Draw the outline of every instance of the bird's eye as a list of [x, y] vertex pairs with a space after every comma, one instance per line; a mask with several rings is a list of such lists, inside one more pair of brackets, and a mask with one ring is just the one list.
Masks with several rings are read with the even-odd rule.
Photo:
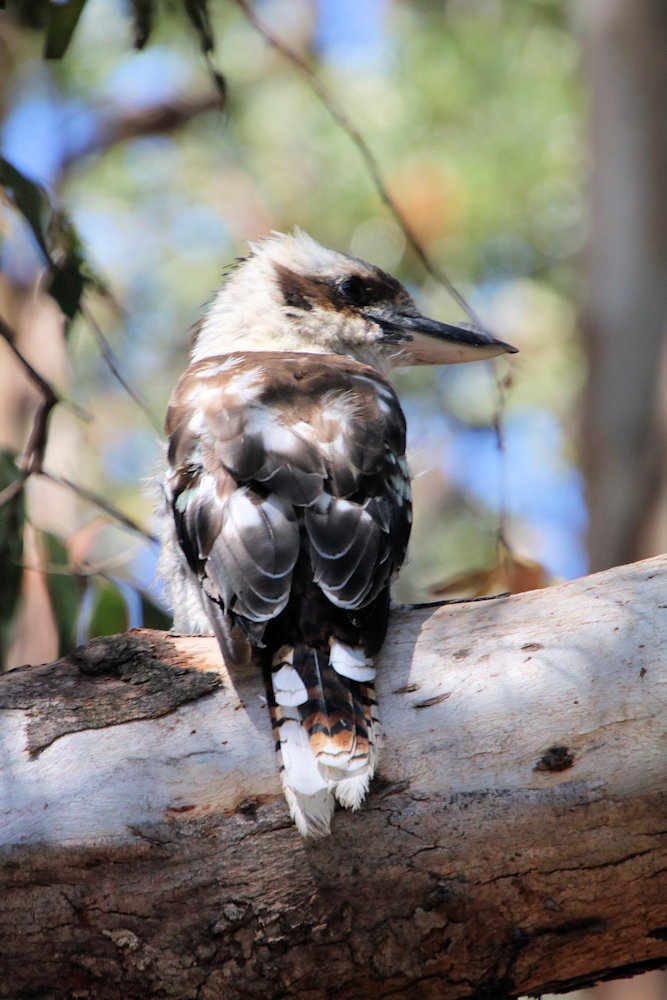
[[361, 277], [357, 275], [352, 275], [340, 282], [339, 287], [340, 291], [348, 303], [357, 306], [362, 306], [369, 305], [372, 300], [372, 294], [371, 290]]

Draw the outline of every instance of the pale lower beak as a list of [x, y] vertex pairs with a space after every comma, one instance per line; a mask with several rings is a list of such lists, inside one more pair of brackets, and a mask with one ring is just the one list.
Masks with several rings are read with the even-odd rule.
[[366, 315], [378, 324], [383, 331], [382, 342], [396, 345], [400, 353], [398, 364], [453, 364], [492, 358], [507, 353], [517, 353], [517, 348], [495, 338], [481, 329], [461, 327], [440, 322], [420, 315], [414, 316], [395, 313], [390, 317], [366, 311]]

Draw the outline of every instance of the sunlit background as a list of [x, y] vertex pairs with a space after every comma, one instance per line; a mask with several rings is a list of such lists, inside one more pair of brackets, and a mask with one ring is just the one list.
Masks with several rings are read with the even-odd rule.
[[[412, 3], [407, 0], [267, 0], [254, 8], [266, 27], [314, 68], [331, 97], [371, 147], [389, 191], [422, 245], [494, 333], [521, 349], [510, 361], [399, 373], [395, 382], [407, 413], [416, 510], [411, 552], [397, 591], [403, 599], [423, 598], [457, 578], [462, 589], [509, 583], [497, 564], [508, 559], [528, 588], [587, 572], [587, 512], [581, 460], [582, 416], [588, 383], [580, 320], [586, 297], [584, 250], [591, 232], [591, 83], [574, 6], [557, 0], [458, 0]], [[0, 153], [28, 178], [41, 184], [73, 221], [104, 291], [90, 293], [65, 342], [60, 315], [44, 290], [44, 259], [28, 227], [9, 201], [0, 206], [0, 310], [17, 332], [22, 353], [65, 397], [53, 413], [45, 468], [100, 496], [149, 532], [152, 526], [151, 480], [164, 444], [160, 430], [169, 392], [186, 363], [188, 334], [229, 264], [258, 236], [299, 225], [323, 243], [377, 263], [404, 281], [425, 312], [445, 320], [465, 318], [447, 290], [425, 274], [395, 218], [383, 203], [359, 151], [302, 74], [256, 30], [234, 3], [214, 4], [215, 67], [227, 79], [227, 105], [221, 110], [195, 36], [174, 8], [161, 13], [146, 49], [136, 52], [126, 5], [115, 0], [89, 0], [64, 60], [44, 62], [41, 33], [7, 16], [0, 23]], [[6, 665], [50, 659], [75, 640], [145, 622], [165, 625], [155, 573], [157, 546], [72, 490], [33, 475], [27, 483], [27, 525], [12, 619], [2, 627]], [[0, 342], [0, 447], [16, 453], [24, 446], [37, 397], [4, 344]], [[104, 359], [94, 324], [108, 342], [117, 370], [146, 407], [138, 405]]]
[[[498, 365], [498, 377], [506, 382], [502, 412], [492, 364], [413, 372], [396, 379], [407, 412], [416, 499], [415, 533], [399, 593], [406, 598], [496, 560], [500, 507], [506, 509], [506, 540], [518, 555], [540, 562], [549, 577], [571, 578], [585, 571], [583, 486], [577, 466], [577, 407], [585, 372], [575, 328], [580, 253], [585, 236], [586, 100], [580, 79], [578, 46], [561, 3], [310, 3], [284, 1], [259, 4], [259, 15], [289, 46], [313, 60], [327, 88], [367, 141], [379, 161], [386, 183], [422, 244], [496, 334], [520, 347], [518, 359]], [[46, 63], [31, 32], [8, 31], [12, 69], [6, 81], [1, 153], [19, 169], [54, 192], [77, 227], [94, 268], [107, 282], [117, 307], [100, 297], [90, 299], [90, 310], [108, 338], [122, 374], [145, 400], [155, 420], [151, 423], [108, 371], [86, 320], [75, 322], [65, 357], [51, 359], [49, 376], [91, 416], [88, 423], [62, 408], [55, 415], [48, 467], [96, 490], [149, 527], [152, 501], [140, 487], [159, 461], [161, 419], [170, 390], [186, 360], [187, 332], [246, 240], [299, 224], [322, 242], [370, 260], [400, 276], [429, 314], [457, 320], [462, 312], [444, 289], [425, 276], [397, 223], [383, 206], [357, 150], [293, 66], [271, 47], [233, 5], [218, 5], [216, 65], [228, 79], [228, 106], [194, 114], [179, 130], [160, 135], [146, 134], [109, 145], [120, 123], [138, 113], [210, 94], [211, 84], [194, 36], [177, 16], [161, 18], [146, 50], [135, 52], [125, 7], [110, 0], [90, 0], [63, 63]], [[82, 541], [87, 566], [111, 568], [114, 578], [149, 589], [155, 568], [155, 547], [98, 521]], [[9, 210], [4, 215], [2, 261], [5, 283], [34, 290], [44, 261], [21, 219]], [[65, 540], [96, 512], [52, 485], [34, 482], [33, 521]], [[503, 413], [504, 459], [499, 452], [493, 418]], [[126, 587], [132, 624], [139, 622], [140, 605]]]

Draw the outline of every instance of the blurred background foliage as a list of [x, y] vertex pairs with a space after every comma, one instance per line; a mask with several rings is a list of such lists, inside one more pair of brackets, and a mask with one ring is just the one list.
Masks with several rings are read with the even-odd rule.
[[[0, 219], [0, 310], [21, 354], [56, 392], [42, 463], [23, 488], [9, 456], [22, 453], [40, 396], [20, 360], [0, 341], [0, 447], [5, 448], [1, 487], [19, 479], [3, 496], [0, 546], [5, 566], [2, 632], [7, 665], [47, 658], [92, 634], [144, 623], [167, 625], [155, 574], [156, 546], [151, 536], [151, 478], [161, 456], [161, 422], [170, 390], [186, 362], [188, 330], [246, 241], [299, 224], [322, 242], [378, 263], [405, 282], [428, 314], [460, 320], [461, 308], [424, 270], [380, 196], [358, 150], [300, 71], [253, 26], [241, 3], [219, 0], [206, 9], [196, 2], [128, 5], [117, 0], [69, 0], [63, 5], [35, 2], [9, 4], [0, 21], [0, 149], [6, 195]], [[581, 253], [587, 236], [588, 122], [590, 97], [570, 5], [558, 0], [456, 0], [411, 3], [406, 0], [264, 0], [252, 8], [265, 26], [308, 63], [374, 152], [390, 193], [428, 254], [451, 278], [491, 330], [521, 349], [511, 362], [407, 372], [395, 379], [408, 416], [416, 511], [411, 552], [396, 593], [404, 599], [452, 590], [449, 580], [463, 577], [463, 590], [522, 589], [586, 572], [586, 510], [580, 462], [580, 417], [587, 367], [576, 324], [582, 296]]]
[[[358, 150], [303, 74], [255, 28], [240, 0], [175, 2], [103, 0], [8, 0], [0, 29], [0, 338], [0, 652], [6, 666], [51, 659], [92, 635], [116, 632], [135, 624], [169, 627], [155, 575], [151, 482], [163, 448], [161, 425], [170, 390], [186, 364], [188, 334], [231, 261], [245, 252], [246, 241], [299, 225], [324, 243], [377, 263], [403, 280], [428, 314], [455, 321], [463, 315], [444, 287], [427, 274], [378, 192]], [[592, 519], [618, 546], [591, 552], [593, 568], [658, 551], [666, 539], [667, 489], [656, 507], [660, 439], [649, 431], [657, 403], [667, 268], [666, 240], [650, 242], [658, 306], [641, 285], [641, 233], [666, 212], [667, 135], [645, 114], [645, 135], [632, 145], [641, 87], [633, 91], [620, 128], [603, 110], [622, 84], [625, 62], [667, 80], [667, 37], [653, 0], [623, 0], [607, 5], [539, 0], [258, 0], [252, 11], [310, 68], [373, 151], [389, 192], [425, 250], [457, 286], [491, 330], [521, 349], [512, 362], [410, 371], [395, 378], [408, 418], [416, 511], [410, 555], [396, 593], [403, 598], [527, 589], [587, 571], [585, 472]], [[596, 190], [608, 206], [642, 205], [633, 182], [662, 193], [635, 228], [631, 211], [611, 233], [598, 225], [599, 300], [612, 285], [622, 293], [597, 323], [584, 248], [596, 260]], [[620, 413], [630, 444], [611, 481], [599, 472], [617, 443], [608, 431]], [[604, 502], [640, 497], [628, 532], [605, 514]], [[623, 274], [632, 275], [639, 302], [628, 322], [623, 315]], [[603, 337], [617, 313], [624, 342], [625, 355]], [[647, 517], [650, 493], [659, 530], [638, 542]], [[595, 382], [618, 359], [617, 391]], [[606, 168], [626, 157], [618, 188], [607, 184]], [[654, 979], [636, 996], [659, 996], [664, 980]], [[648, 343], [644, 382], [631, 371]], [[608, 984], [606, 996], [630, 997], [628, 984]], [[629, 55], [620, 50], [614, 16], [625, 29]], [[663, 81], [651, 92], [665, 119]], [[643, 327], [642, 302], [655, 313]], [[630, 468], [636, 454], [647, 473]]]
[[[222, 108], [197, 36], [178, 4], [162, 5], [145, 49], [133, 49], [135, 25], [125, 5], [111, 0], [87, 0], [62, 60], [43, 60], [43, 49], [54, 46], [46, 5], [10, 10], [2, 23], [2, 156], [25, 179], [43, 186], [54, 212], [63, 210], [85, 248], [86, 306], [68, 324], [66, 350], [57, 313], [46, 299], [45, 253], [14, 197], [3, 204], [0, 303], [28, 359], [79, 412], [59, 404], [52, 415], [44, 468], [106, 498], [150, 531], [150, 478], [161, 453], [159, 429], [169, 392], [186, 361], [187, 334], [229, 262], [244, 251], [245, 241], [299, 224], [322, 242], [378, 263], [404, 280], [428, 312], [443, 318], [461, 318], [459, 306], [425, 273], [381, 199], [358, 152], [303, 77], [253, 26], [234, 2], [211, 5], [215, 68], [226, 77], [227, 97]], [[583, 489], [576, 463], [576, 410], [585, 370], [574, 333], [579, 281], [577, 259], [585, 233], [583, 125], [587, 104], [578, 73], [579, 50], [561, 2], [342, 3], [271, 0], [254, 8], [267, 27], [308, 62], [374, 151], [390, 192], [421, 242], [495, 332], [521, 348], [517, 363], [503, 365], [505, 462], [501, 462], [493, 423], [500, 405], [492, 366], [408, 372], [396, 379], [408, 416], [417, 510], [411, 555], [399, 588], [403, 597], [425, 594], [433, 583], [496, 563], [500, 506], [507, 511], [506, 538], [514, 552], [543, 564], [549, 576], [571, 577], [585, 570]], [[152, 589], [156, 546], [64, 487], [33, 476], [26, 483], [29, 534], [22, 564], [44, 569], [62, 650], [75, 639], [141, 622], [148, 602], [160, 604], [159, 589]], [[18, 452], [24, 443], [34, 399], [4, 415], [0, 445]], [[92, 322], [98, 324], [121, 373], [147, 405], [143, 411], [108, 369]], [[26, 657], [20, 606], [9, 602], [18, 647], [9, 663]], [[178, 127], [159, 125], [171, 110]]]

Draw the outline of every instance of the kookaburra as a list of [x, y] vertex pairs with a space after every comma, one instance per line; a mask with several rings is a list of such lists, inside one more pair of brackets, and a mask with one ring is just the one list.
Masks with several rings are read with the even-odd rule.
[[328, 834], [335, 801], [355, 810], [363, 801], [376, 765], [381, 733], [375, 699], [373, 658], [383, 643], [388, 623], [390, 582], [404, 560], [411, 524], [411, 487], [405, 456], [405, 417], [388, 377], [395, 366], [456, 363], [490, 358], [516, 349], [485, 334], [423, 317], [403, 286], [380, 268], [322, 246], [298, 229], [293, 235], [277, 235], [252, 245], [250, 254], [234, 268], [195, 331], [190, 365], [173, 390], [167, 413], [168, 463], [161, 490], [162, 553], [159, 566], [173, 604], [175, 630], [186, 633], [214, 633], [231, 670], [255, 658], [264, 669], [276, 745], [282, 756], [282, 782], [292, 818], [303, 836]]

